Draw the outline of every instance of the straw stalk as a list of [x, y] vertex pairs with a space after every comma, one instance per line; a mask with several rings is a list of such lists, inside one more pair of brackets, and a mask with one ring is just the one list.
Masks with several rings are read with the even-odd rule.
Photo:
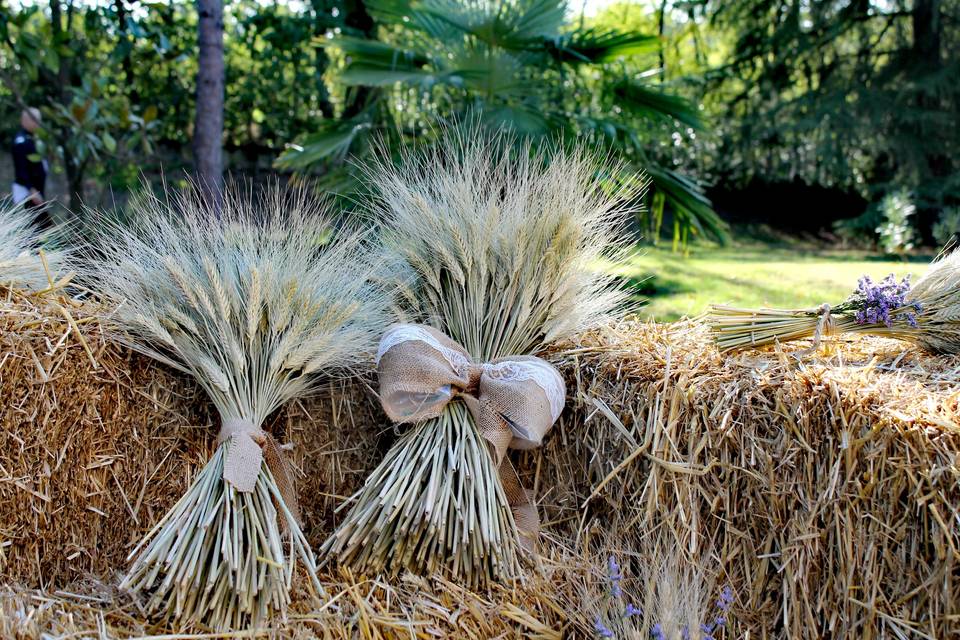
[[8, 200], [0, 201], [0, 286], [24, 289], [31, 291], [38, 291], [53, 287], [53, 279], [65, 257], [64, 251], [46, 246], [54, 239], [52, 233], [40, 234], [34, 226], [34, 213], [20, 205], [14, 205]]
[[896, 282], [892, 275], [877, 284], [866, 277], [860, 280], [857, 290], [844, 302], [834, 307], [825, 304], [813, 309], [782, 310], [776, 309], [746, 309], [717, 305], [712, 305], [709, 321], [716, 343], [723, 352], [813, 337], [814, 343], [810, 350], [815, 350], [824, 336], [842, 333], [860, 333], [907, 340], [935, 353], [960, 353], [960, 252], [954, 251], [933, 263], [925, 274], [912, 287], [907, 280]]

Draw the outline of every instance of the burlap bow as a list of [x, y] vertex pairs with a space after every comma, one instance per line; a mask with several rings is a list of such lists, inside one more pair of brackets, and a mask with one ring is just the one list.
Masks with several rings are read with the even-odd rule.
[[439, 331], [425, 325], [399, 324], [388, 329], [381, 340], [377, 356], [381, 403], [388, 416], [398, 422], [415, 422], [439, 416], [453, 397], [461, 397], [469, 409], [483, 438], [489, 443], [504, 491], [521, 535], [521, 542], [529, 548], [539, 532], [539, 519], [531, 495], [522, 487], [514, 467], [506, 456], [507, 448], [526, 449], [537, 447], [561, 413], [565, 398], [565, 385], [559, 372], [544, 360], [530, 356], [513, 356], [497, 359], [489, 363], [474, 363], [464, 348]]
[[240, 492], [253, 492], [262, 465], [265, 461], [273, 476], [285, 505], [296, 520], [300, 521], [299, 506], [294, 484], [292, 470], [278, 442], [271, 435], [249, 420], [223, 420], [218, 439], [218, 444], [230, 440], [226, 455], [222, 477]]

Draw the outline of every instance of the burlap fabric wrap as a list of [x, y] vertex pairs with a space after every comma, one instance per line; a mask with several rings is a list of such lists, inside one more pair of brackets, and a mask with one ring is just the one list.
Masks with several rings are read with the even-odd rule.
[[565, 398], [565, 385], [559, 372], [544, 360], [530, 356], [510, 356], [487, 363], [475, 363], [465, 349], [438, 330], [424, 325], [401, 324], [390, 327], [381, 339], [377, 359], [381, 403], [388, 416], [396, 422], [416, 422], [439, 416], [450, 401], [457, 397], [461, 398], [470, 410], [480, 434], [488, 443], [524, 546], [531, 548], [539, 531], [539, 519], [532, 497], [521, 485], [515, 469], [506, 455], [508, 448], [527, 449], [537, 447], [562, 412]]
[[300, 521], [299, 506], [294, 484], [292, 470], [278, 442], [271, 435], [249, 420], [237, 419], [224, 419], [218, 438], [219, 444], [229, 440], [222, 477], [240, 492], [250, 492], [254, 491], [261, 466], [265, 461], [274, 478], [284, 503], [296, 520]]

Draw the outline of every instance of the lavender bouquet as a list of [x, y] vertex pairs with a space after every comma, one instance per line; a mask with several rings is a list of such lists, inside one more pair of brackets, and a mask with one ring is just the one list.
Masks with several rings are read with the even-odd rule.
[[746, 309], [717, 305], [712, 306], [708, 321], [718, 347], [725, 352], [801, 339], [813, 338], [813, 344], [807, 352], [815, 352], [824, 336], [845, 332], [877, 335], [910, 341], [930, 351], [940, 353], [960, 353], [960, 251], [954, 251], [932, 264], [926, 274], [912, 287], [907, 277], [899, 282], [891, 275], [877, 283], [866, 276], [862, 277], [855, 292], [844, 302], [835, 306], [824, 304], [816, 308], [788, 310], [772, 309]]

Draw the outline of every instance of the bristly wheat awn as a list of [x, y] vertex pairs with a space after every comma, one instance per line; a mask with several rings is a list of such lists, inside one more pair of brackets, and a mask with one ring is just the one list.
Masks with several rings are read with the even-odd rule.
[[848, 300], [832, 308], [827, 305], [814, 309], [781, 310], [777, 309], [744, 309], [713, 304], [708, 320], [716, 343], [722, 351], [730, 351], [814, 337], [814, 346], [800, 353], [808, 353], [818, 348], [821, 336], [830, 333], [861, 333], [905, 340], [937, 353], [960, 353], [960, 251], [953, 251], [933, 263], [915, 284], [896, 296], [896, 305], [883, 305], [884, 322], [874, 316], [864, 317], [865, 300], [862, 293], [856, 293]]
[[[599, 263], [622, 258], [630, 243], [624, 229], [639, 190], [639, 180], [606, 185], [598, 176], [605, 167], [583, 151], [555, 152], [549, 159], [509, 140], [461, 130], [449, 133], [440, 148], [407, 154], [397, 167], [384, 161], [366, 170], [375, 193], [373, 213], [384, 220], [384, 240], [388, 251], [414, 274], [414, 286], [402, 290], [408, 316], [436, 327], [461, 345], [479, 362], [509, 355], [530, 354], [618, 309], [627, 297], [614, 276]], [[350, 512], [322, 549], [368, 572], [411, 570], [420, 573], [444, 570], [471, 585], [518, 575], [518, 534], [491, 456], [463, 403], [453, 402], [440, 417], [415, 425], [396, 443], [356, 495]]]
[[15, 205], [9, 200], [0, 200], [0, 286], [22, 289], [37, 292], [54, 286], [52, 279], [53, 275], [59, 272], [62, 264], [68, 255], [63, 249], [44, 247], [48, 242], [55, 241], [55, 232], [41, 233], [36, 229], [34, 219], [36, 214], [22, 205]]
[[[249, 454], [247, 434], [257, 434], [257, 443], [269, 442], [259, 430], [267, 416], [286, 402], [315, 388], [322, 375], [345, 372], [367, 360], [387, 319], [390, 297], [378, 280], [378, 264], [366, 232], [335, 228], [305, 189], [269, 188], [255, 197], [235, 187], [227, 191], [217, 212], [207, 207], [195, 188], [163, 200], [146, 193], [132, 202], [126, 224], [91, 211], [93, 229], [101, 229], [97, 241], [86, 248], [78, 265], [83, 284], [116, 309], [108, 319], [120, 340], [134, 349], [195, 377], [214, 403], [225, 428], [240, 427], [225, 438], [186, 493], [130, 554], [133, 561], [121, 587], [145, 599], [145, 610], [152, 616], [215, 629], [257, 627], [271, 611], [285, 611], [297, 556], [305, 565], [315, 592], [323, 593], [316, 574], [316, 563], [273, 466], [255, 462], [249, 487], [241, 487], [232, 479], [231, 452]], [[278, 517], [290, 539], [285, 545]]]

